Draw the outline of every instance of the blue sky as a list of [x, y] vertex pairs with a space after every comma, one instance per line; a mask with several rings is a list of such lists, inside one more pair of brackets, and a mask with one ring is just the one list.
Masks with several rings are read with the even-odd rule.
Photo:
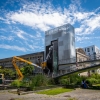
[[100, 0], [0, 0], [0, 59], [6, 58], [14, 56], [22, 55], [37, 52], [44, 51], [45, 41], [44, 43], [45, 31], [46, 31], [59, 26], [69, 23], [75, 27], [75, 32], [76, 48], [81, 47], [86, 47], [91, 45], [95, 45], [99, 47], [100, 49], [100, 4]]

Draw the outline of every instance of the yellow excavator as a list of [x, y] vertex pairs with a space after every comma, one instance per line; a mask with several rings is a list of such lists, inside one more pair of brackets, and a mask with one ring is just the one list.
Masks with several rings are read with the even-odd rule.
[[18, 80], [20, 80], [20, 82], [23, 78], [24, 77], [22, 73], [16, 63], [18, 61], [24, 62], [37, 67], [39, 68], [43, 68], [31, 62], [19, 57], [14, 56], [12, 60], [13, 65], [15, 68], [18, 74]]
[[[47, 62], [50, 57], [50, 55], [53, 49], [53, 46], [50, 46], [49, 51], [44, 62], [41, 63], [41, 66], [38, 66], [38, 65], [24, 59], [19, 57], [14, 56], [12, 60], [13, 65], [15, 68], [17, 72], [19, 77], [19, 78], [17, 79], [21, 81], [23, 78], [24, 77], [22, 73], [16, 63], [18, 61], [24, 62], [37, 67], [41, 69], [46, 69], [47, 67]], [[48, 70], [49, 70], [49, 69], [48, 68]]]

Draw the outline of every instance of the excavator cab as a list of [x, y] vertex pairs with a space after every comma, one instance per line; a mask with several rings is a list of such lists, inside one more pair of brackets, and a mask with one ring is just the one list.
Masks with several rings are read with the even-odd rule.
[[46, 63], [45, 61], [41, 63], [42, 68], [45, 69], [47, 66], [47, 61]]

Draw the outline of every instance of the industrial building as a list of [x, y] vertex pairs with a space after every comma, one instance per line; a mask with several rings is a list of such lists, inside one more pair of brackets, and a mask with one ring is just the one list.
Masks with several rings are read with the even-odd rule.
[[68, 24], [62, 26], [46, 31], [45, 34], [45, 58], [46, 56], [47, 55], [49, 51], [49, 47], [52, 46], [53, 46], [53, 50], [51, 56], [50, 54], [51, 58], [50, 60], [49, 58], [47, 65], [48, 63], [48, 68], [50, 69], [50, 73], [51, 72], [55, 73], [53, 74], [62, 73], [62, 68], [63, 70], [63, 72], [67, 70], [68, 69], [70, 68], [68, 67], [60, 65], [63, 64], [76, 62], [76, 58], [75, 47], [75, 36], [74, 27], [72, 25]]
[[[45, 34], [45, 53], [44, 51], [35, 53], [34, 53], [23, 55], [18, 56], [20, 57], [31, 62], [36, 64], [40, 66], [41, 66], [41, 64], [46, 58], [49, 52], [50, 47], [52, 46], [52, 50], [48, 58], [50, 58], [47, 61], [47, 66], [49, 69], [51, 74], [55, 74], [53, 75], [59, 74], [63, 74], [69, 71], [70, 69], [73, 70], [73, 66], [67, 66], [63, 64], [72, 63], [86, 61], [90, 59], [90, 55], [96, 54], [95, 58], [96, 57], [97, 59], [97, 54], [100, 53], [100, 51], [95, 45], [87, 47], [82, 49], [82, 48], [75, 49], [75, 36], [74, 27], [72, 25], [68, 24], [62, 26], [46, 31]], [[11, 58], [0, 59], [0, 66], [6, 68], [13, 68], [12, 60], [12, 56]], [[74, 65], [75, 69], [77, 67], [79, 69], [84, 68], [89, 65], [83, 64], [78, 64], [78, 66]], [[24, 64], [26, 63], [18, 61], [20, 62], [17, 62], [17, 65], [20, 67], [24, 66]], [[33, 73], [38, 73], [39, 71], [39, 70], [36, 66], [35, 69]], [[92, 57], [91, 60], [94, 56]]]
[[[42, 64], [40, 63], [43, 62], [44, 58], [44, 52], [43, 51], [41, 52], [34, 53], [23, 55], [18, 56], [24, 59], [34, 63], [38, 65]], [[14, 68], [13, 64], [12, 63], [12, 57], [8, 58], [2, 59], [0, 59], [0, 66], [3, 68]], [[22, 67], [26, 64], [24, 62], [17, 62], [18, 67]], [[35, 67], [35, 69], [34, 73], [38, 73], [39, 71], [39, 69]]]
[[[47, 55], [49, 51], [50, 46], [54, 47], [53, 48], [52, 53], [51, 52], [50, 57], [48, 61], [47, 60], [47, 65], [50, 70], [50, 72], [55, 74], [67, 72], [65, 71], [71, 67], [61, 66], [61, 64], [71, 63], [76, 62], [76, 58], [75, 45], [75, 36], [74, 27], [72, 25], [68, 24], [67, 24], [47, 31], [45, 33], [45, 52], [34, 53], [18, 56], [20, 57], [30, 61], [34, 63], [39, 65], [45, 60]], [[12, 57], [10, 58], [0, 59], [0, 66], [7, 68], [13, 68], [12, 61]], [[20, 63], [19, 61], [18, 66], [20, 67], [24, 65], [24, 63], [22, 62]]]

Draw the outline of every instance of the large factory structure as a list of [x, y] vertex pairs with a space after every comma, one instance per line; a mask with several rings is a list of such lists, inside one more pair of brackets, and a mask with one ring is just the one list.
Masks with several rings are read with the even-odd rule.
[[[34, 63], [39, 65], [45, 60], [47, 55], [49, 51], [49, 48], [52, 46], [53, 47], [52, 52], [50, 55], [50, 59], [47, 61], [47, 65], [50, 70], [51, 73], [61, 73], [67, 70], [68, 69], [68, 65], [66, 68], [66, 66], [62, 66], [62, 64], [71, 63], [76, 62], [76, 58], [75, 43], [75, 35], [74, 28], [73, 26], [69, 24], [65, 24], [65, 25], [49, 30], [45, 32], [45, 51], [40, 52], [36, 53], [34, 53], [18, 56], [20, 57], [30, 61]], [[0, 66], [7, 68], [13, 68], [12, 61], [12, 57], [10, 58], [0, 59]], [[19, 62], [18, 66], [21, 67], [22, 67], [24, 63], [20, 62], [22, 63]], [[36, 71], [33, 72], [38, 72], [37, 68]], [[61, 69], [64, 68], [64, 70]]]

